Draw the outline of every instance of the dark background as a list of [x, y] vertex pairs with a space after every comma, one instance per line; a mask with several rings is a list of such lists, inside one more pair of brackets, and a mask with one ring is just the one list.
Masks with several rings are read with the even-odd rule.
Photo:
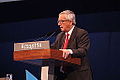
[[[58, 0], [54, 1], [50, 0], [51, 1], [43, 0], [44, 1], [36, 0], [23, 0], [25, 1], [16, 2], [0, 3], [0, 77], [4, 77], [6, 73], [12, 73], [14, 78], [14, 80], [25, 80], [25, 69], [29, 70], [32, 74], [33, 73], [38, 79], [40, 74], [39, 72], [40, 70], [39, 66], [36, 66], [19, 62], [17, 62], [13, 61], [13, 57], [14, 43], [21, 42], [25, 42], [32, 41], [36, 40], [41, 37], [48, 33], [50, 33], [54, 31], [60, 27], [58, 26], [57, 25], [57, 19], [59, 12], [60, 12], [66, 9], [69, 9], [75, 12], [76, 16], [77, 26], [86, 30], [89, 32], [89, 36], [91, 41], [91, 46], [88, 54], [93, 72], [94, 76], [94, 80], [119, 80], [120, 78], [120, 62], [119, 64], [120, 59], [119, 58], [120, 54], [119, 48], [120, 50], [120, 28], [119, 30], [120, 24], [120, 5], [119, 1], [115, 0], [110, 1], [108, 0]], [[56, 35], [48, 39], [52, 42], [53, 42]]]

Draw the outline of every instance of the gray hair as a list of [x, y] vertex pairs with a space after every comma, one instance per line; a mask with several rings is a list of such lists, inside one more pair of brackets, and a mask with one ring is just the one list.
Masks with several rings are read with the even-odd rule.
[[74, 26], [76, 24], [75, 15], [73, 11], [69, 10], [64, 10], [66, 11], [61, 11], [63, 12], [59, 13], [59, 15], [63, 14], [67, 14], [66, 18], [71, 21], [73, 21]]

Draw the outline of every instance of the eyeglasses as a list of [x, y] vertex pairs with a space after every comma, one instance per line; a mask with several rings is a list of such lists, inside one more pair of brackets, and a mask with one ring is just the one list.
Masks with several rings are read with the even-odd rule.
[[66, 21], [71, 21], [69, 20], [58, 20], [57, 23], [62, 23]]

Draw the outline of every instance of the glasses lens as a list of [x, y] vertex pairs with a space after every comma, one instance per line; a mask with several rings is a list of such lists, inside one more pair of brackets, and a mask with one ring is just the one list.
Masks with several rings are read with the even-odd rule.
[[58, 20], [57, 23], [62, 23], [66, 21], [70, 21], [68, 20]]

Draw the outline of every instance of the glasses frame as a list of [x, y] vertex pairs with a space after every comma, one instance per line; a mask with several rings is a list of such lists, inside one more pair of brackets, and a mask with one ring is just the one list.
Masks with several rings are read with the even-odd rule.
[[57, 23], [63, 23], [67, 21], [71, 21], [69, 20], [58, 20]]

